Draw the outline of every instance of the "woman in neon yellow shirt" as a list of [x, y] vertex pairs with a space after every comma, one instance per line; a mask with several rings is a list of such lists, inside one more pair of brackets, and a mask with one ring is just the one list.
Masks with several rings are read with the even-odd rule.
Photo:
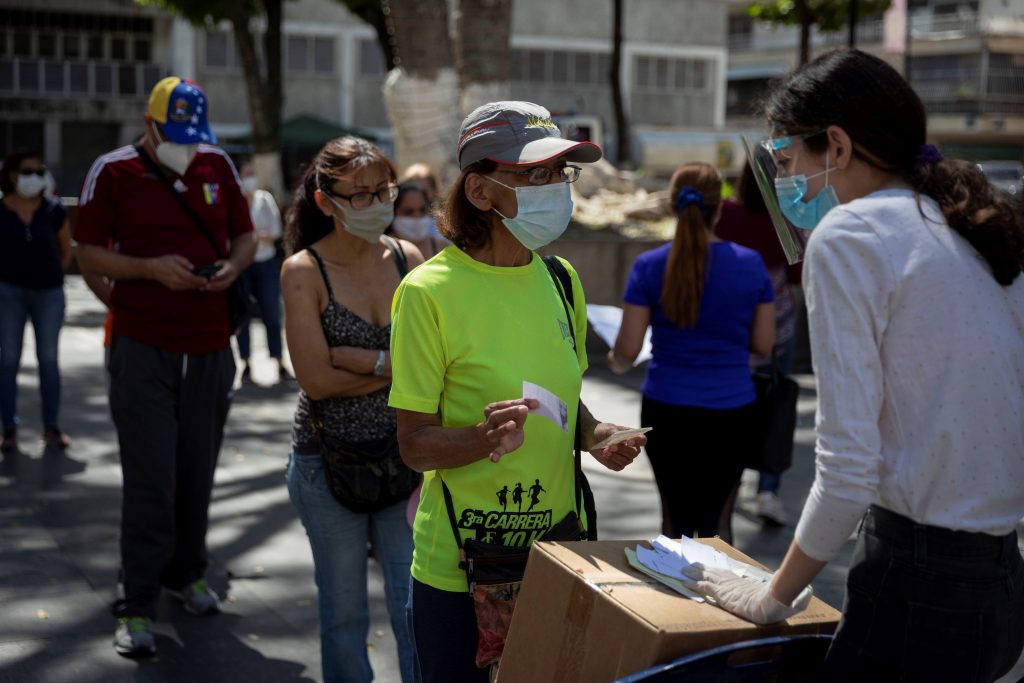
[[[461, 172], [441, 214], [441, 231], [454, 243], [408, 276], [396, 293], [393, 309], [391, 405], [398, 410], [398, 434], [404, 460], [426, 476], [414, 525], [413, 589], [411, 599], [413, 634], [423, 682], [488, 681], [488, 670], [476, 667], [477, 627], [455, 537], [506, 546], [527, 546], [576, 509], [573, 448], [576, 421], [579, 417], [584, 451], [625, 427], [598, 422], [579, 401], [582, 374], [587, 365], [585, 349], [586, 315], [582, 288], [571, 266], [559, 260], [571, 280], [572, 307], [565, 305], [544, 261], [534, 251], [564, 233], [573, 209], [568, 184], [577, 178], [580, 168], [566, 162], [594, 162], [602, 155], [597, 145], [563, 140], [545, 108], [525, 102], [495, 102], [476, 109], [463, 123], [457, 150]], [[643, 436], [591, 452], [607, 468], [620, 471], [637, 456]], [[445, 505], [445, 486], [451, 494], [451, 506]]]

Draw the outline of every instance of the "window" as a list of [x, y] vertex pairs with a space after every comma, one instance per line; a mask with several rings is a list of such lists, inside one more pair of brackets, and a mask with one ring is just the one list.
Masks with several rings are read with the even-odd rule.
[[704, 90], [706, 86], [707, 74], [707, 62], [703, 60], [694, 60], [692, 63], [692, 89], [697, 90]]
[[121, 95], [134, 95], [138, 94], [138, 89], [136, 79], [136, 65], [130, 64], [122, 64], [118, 66], [118, 93]]
[[309, 42], [308, 38], [301, 36], [288, 36], [286, 39], [286, 57], [287, 67], [289, 71], [307, 71], [309, 67], [309, 61], [308, 57], [309, 49]]
[[674, 88], [678, 90], [684, 90], [689, 88], [691, 83], [690, 74], [689, 60], [681, 59], [675, 60], [674, 79]]
[[64, 64], [60, 62], [49, 61], [44, 63], [44, 90], [49, 93], [63, 93], [64, 89]]
[[95, 81], [95, 90], [96, 94], [104, 94], [113, 95], [113, 70], [110, 64], [96, 64], [94, 73]]
[[105, 55], [104, 44], [104, 36], [94, 34], [87, 37], [87, 54], [88, 58], [93, 60], [104, 59]]
[[40, 88], [39, 71], [39, 63], [34, 60], [30, 61], [23, 61], [18, 64], [19, 89], [24, 92], [38, 92]]
[[522, 50], [511, 49], [510, 54], [510, 79], [513, 81], [522, 81], [526, 80], [526, 65], [527, 53]]
[[527, 80], [531, 82], [545, 82], [547, 79], [547, 66], [546, 64], [547, 52], [538, 50], [532, 50], [527, 52]]
[[16, 56], [32, 56], [32, 34], [26, 30], [16, 30], [13, 34], [13, 54]]
[[330, 74], [334, 73], [335, 59], [335, 42], [333, 38], [322, 38], [318, 37], [313, 40], [313, 65], [315, 73], [324, 74]]
[[83, 94], [89, 92], [89, 81], [88, 64], [79, 62], [69, 64], [69, 89], [72, 94]]
[[81, 43], [79, 35], [75, 34], [66, 34], [62, 36], [62, 51], [65, 59], [78, 59], [81, 55]]
[[568, 65], [569, 67], [568, 53], [563, 51], [554, 51], [551, 56], [552, 62], [552, 82], [559, 84], [563, 84], [569, 82], [569, 78]]
[[51, 33], [39, 33], [37, 37], [38, 55], [41, 57], [48, 57], [52, 58], [57, 56], [57, 38], [55, 34]]
[[652, 58], [646, 57], [638, 57], [636, 60], [636, 70], [635, 81], [637, 86], [643, 88], [653, 85], [650, 76]]
[[7, 56], [8, 40], [8, 34], [6, 30], [0, 29], [0, 56]]
[[111, 59], [113, 60], [122, 61], [127, 60], [127, 41], [125, 37], [121, 36], [115, 36], [110, 39]]
[[3, 60], [0, 63], [0, 91], [14, 91], [14, 65], [13, 61]]
[[361, 39], [359, 42], [359, 72], [361, 76], [366, 77], [374, 78], [382, 76], [386, 71], [381, 47], [375, 40]]
[[610, 78], [611, 66], [611, 58], [610, 54], [604, 53], [600, 53], [597, 57], [597, 69], [596, 80], [600, 83], [607, 83]]
[[654, 64], [654, 86], [660, 90], [664, 90], [668, 88], [669, 68], [669, 59], [665, 58], [657, 58], [653, 60]]
[[207, 31], [205, 41], [205, 63], [208, 68], [229, 68], [229, 37], [227, 33], [218, 31]]
[[574, 78], [576, 83], [581, 84], [588, 84], [595, 81], [594, 77], [592, 73], [593, 57], [592, 53], [578, 52], [574, 56]]
[[149, 38], [140, 37], [136, 37], [133, 42], [133, 58], [135, 61], [146, 62], [150, 61], [151, 57], [150, 42]]

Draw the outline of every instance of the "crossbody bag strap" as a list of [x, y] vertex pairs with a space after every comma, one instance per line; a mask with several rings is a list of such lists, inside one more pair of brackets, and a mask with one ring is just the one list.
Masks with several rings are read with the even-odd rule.
[[450, 524], [460, 556], [460, 563], [465, 561], [465, 554], [462, 539], [458, 529], [454, 506], [451, 492], [438, 471], [437, 474], [439, 480], [441, 481], [442, 491]]
[[[578, 352], [574, 321], [574, 301], [571, 276], [558, 258], [554, 256], [545, 256], [543, 260], [554, 283], [566, 314], [574, 351]], [[574, 439], [574, 485], [577, 516], [581, 516], [583, 478], [581, 453], [582, 447], [581, 412], [582, 401], [578, 405]]]
[[409, 273], [408, 260], [399, 240], [396, 240], [386, 235], [382, 235], [382, 242], [391, 252], [395, 260], [395, 264], [402, 279]]
[[153, 173], [211, 245], [217, 259], [222, 259], [226, 258], [212, 235], [200, 217], [175, 188], [161, 167], [152, 159], [141, 145], [134, 147], [142, 160]]

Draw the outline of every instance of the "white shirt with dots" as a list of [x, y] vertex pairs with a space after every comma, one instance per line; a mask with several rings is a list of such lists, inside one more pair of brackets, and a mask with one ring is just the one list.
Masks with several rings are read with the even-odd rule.
[[904, 189], [883, 190], [831, 210], [814, 231], [807, 246], [804, 275], [811, 340], [818, 391], [816, 477], [796, 531], [796, 542], [805, 553], [823, 562], [835, 558], [868, 507], [873, 503], [923, 524], [995, 535], [1009, 534], [1024, 515], [1024, 274], [1007, 287], [999, 286], [981, 255], [946, 223], [935, 201]]

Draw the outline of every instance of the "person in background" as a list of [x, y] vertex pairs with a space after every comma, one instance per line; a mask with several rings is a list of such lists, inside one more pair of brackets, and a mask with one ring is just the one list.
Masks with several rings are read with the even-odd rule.
[[413, 183], [419, 185], [427, 195], [428, 206], [432, 208], [437, 200], [439, 195], [439, 183], [435, 171], [428, 163], [418, 162], [408, 166], [402, 174], [400, 179], [402, 183]]
[[[776, 371], [782, 375], [789, 375], [796, 344], [796, 302], [790, 286], [799, 285], [800, 266], [789, 266], [749, 162], [744, 168], [737, 190], [738, 201], [727, 199], [723, 201], [721, 216], [715, 228], [715, 234], [720, 238], [757, 251], [763, 259], [771, 280], [775, 296], [775, 343], [770, 357], [754, 357], [755, 372], [767, 374]], [[761, 471], [757, 488], [756, 513], [770, 526], [784, 526], [787, 520], [782, 501], [778, 494], [781, 484], [781, 475]]]
[[[265, 328], [269, 355], [276, 362], [279, 380], [288, 377], [283, 362], [280, 297], [280, 270], [276, 256], [275, 241], [282, 236], [281, 216], [276, 201], [271, 193], [259, 188], [254, 166], [251, 162], [245, 162], [239, 170], [242, 189], [248, 202], [258, 246], [252, 263], [242, 276], [248, 280], [249, 288], [259, 306], [260, 316]], [[251, 350], [249, 323], [245, 322], [237, 332], [239, 355], [243, 365], [241, 378], [243, 382], [251, 380], [250, 354]]]
[[66, 448], [71, 440], [59, 429], [61, 382], [58, 359], [58, 339], [65, 314], [64, 273], [71, 261], [71, 231], [66, 210], [58, 199], [46, 195], [46, 169], [39, 153], [18, 149], [7, 156], [0, 171], [0, 190], [4, 194], [0, 203], [0, 414], [2, 418], [3, 434], [0, 451], [7, 453], [18, 450], [17, 374], [19, 370], [25, 326], [30, 319], [34, 330], [42, 409], [42, 435], [45, 445]]
[[235, 377], [227, 288], [249, 266], [256, 248], [250, 216], [235, 168], [216, 142], [208, 123], [208, 101], [197, 84], [171, 76], [154, 85], [143, 120], [145, 133], [139, 145], [122, 147], [98, 158], [87, 175], [81, 192], [75, 236], [82, 270], [115, 282], [110, 295], [113, 328], [108, 361], [110, 410], [117, 431], [123, 481], [121, 520], [121, 579], [114, 611], [118, 621], [114, 636], [114, 650], [125, 657], [151, 657], [157, 652], [152, 625], [161, 588], [182, 601], [185, 610], [198, 616], [219, 612], [219, 598], [206, 583], [209, 504]]
[[[441, 228], [454, 244], [409, 274], [397, 290], [393, 307], [393, 383], [389, 401], [397, 410], [401, 456], [412, 468], [425, 474], [413, 531], [415, 546], [412, 568], [411, 622], [416, 653], [423, 683], [487, 682], [489, 671], [474, 664], [480, 633], [456, 538], [523, 548], [578, 511], [574, 483], [573, 446], [578, 418], [584, 451], [625, 427], [597, 421], [579, 398], [585, 364], [586, 311], [582, 286], [571, 266], [560, 260], [571, 283], [574, 307], [569, 310], [537, 249], [557, 239], [567, 228], [573, 207], [568, 184], [578, 179], [581, 168], [567, 162], [596, 162], [602, 155], [597, 145], [563, 140], [545, 108], [526, 102], [494, 102], [479, 107], [463, 121], [457, 153], [461, 173], [442, 210]], [[592, 451], [594, 458], [611, 470], [620, 471], [634, 459], [646, 439], [639, 437]], [[522, 520], [522, 482], [536, 481], [544, 489], [531, 515], [549, 522], [525, 531], [516, 520]], [[550, 395], [552, 417], [527, 412], [539, 408], [538, 400], [525, 398], [525, 380], [540, 385]], [[499, 492], [518, 482], [517, 513], [501, 515]], [[500, 525], [467, 524], [455, 530], [448, 514], [467, 521], [481, 515], [510, 520]]]
[[397, 237], [407, 240], [418, 248], [425, 259], [429, 259], [451, 243], [437, 232], [428, 193], [421, 185], [411, 182], [406, 182], [399, 185], [399, 189], [395, 204], [395, 216], [390, 229]]
[[[374, 677], [367, 653], [369, 614], [367, 603], [367, 542], [372, 540], [374, 556], [384, 574], [386, 603], [398, 649], [402, 682], [414, 681], [414, 660], [405, 611], [409, 590], [412, 535], [406, 519], [406, 499], [374, 512], [354, 512], [334, 498], [328, 485], [320, 443], [314, 425], [314, 409], [330, 438], [345, 442], [365, 442], [395, 435], [397, 414], [387, 404], [391, 382], [390, 343], [392, 298], [403, 271], [424, 261], [414, 245], [382, 236], [392, 219], [397, 188], [395, 167], [376, 147], [362, 139], [345, 137], [328, 142], [310, 165], [288, 215], [286, 245], [293, 254], [285, 262], [281, 274], [286, 310], [287, 339], [300, 391], [295, 415], [287, 474], [288, 494], [305, 528], [313, 554], [319, 606], [322, 670], [325, 683], [368, 683]], [[397, 260], [404, 252], [406, 264]]]
[[722, 179], [717, 169], [703, 162], [683, 165], [672, 176], [669, 191], [677, 223], [673, 242], [638, 256], [626, 285], [623, 322], [607, 361], [614, 372], [627, 372], [641, 349], [647, 326], [652, 326], [652, 356], [642, 388], [641, 424], [654, 428], [648, 436], [647, 449], [663, 504], [663, 532], [673, 537], [719, 535], [730, 542], [731, 528], [719, 528], [722, 512], [742, 473], [745, 455], [753, 446], [750, 437], [754, 421], [755, 390], [749, 364], [749, 354], [769, 355], [773, 347], [775, 326], [774, 291], [761, 257], [754, 251], [716, 237], [713, 229], [720, 215]]
[[804, 277], [818, 397], [816, 476], [787, 555], [769, 583], [755, 583], [709, 569], [693, 571], [698, 587], [726, 609], [759, 624], [787, 619], [809, 603], [809, 584], [857, 532], [841, 622], [825, 659], [822, 681], [947, 681], [988, 683], [1010, 671], [1024, 647], [1024, 566], [1016, 530], [1024, 510], [1024, 222], [973, 163], [945, 158], [927, 139], [927, 113], [918, 95], [896, 70], [875, 56], [847, 48], [824, 54], [788, 76], [769, 95], [764, 108], [772, 134], [764, 144], [777, 165], [776, 191], [783, 214], [797, 227], [813, 231], [807, 244]]

